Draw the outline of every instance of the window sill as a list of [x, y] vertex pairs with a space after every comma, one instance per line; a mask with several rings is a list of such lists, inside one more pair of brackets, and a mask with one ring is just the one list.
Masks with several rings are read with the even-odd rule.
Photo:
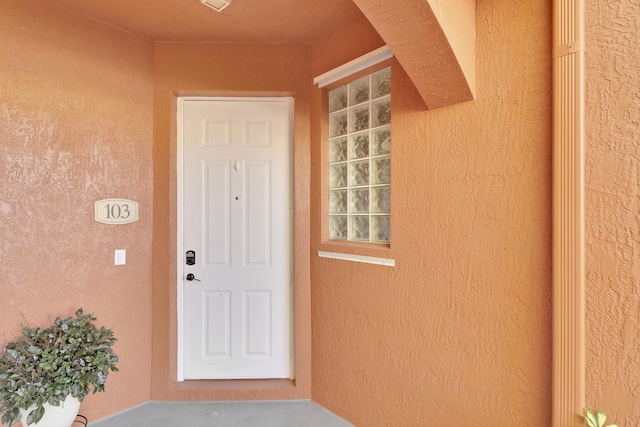
[[387, 266], [391, 267], [395, 267], [395, 261], [394, 259], [375, 257], [353, 254], [342, 253], [336, 252], [318, 251], [318, 256], [322, 258], [336, 259], [345, 261], [356, 262], [379, 265]]

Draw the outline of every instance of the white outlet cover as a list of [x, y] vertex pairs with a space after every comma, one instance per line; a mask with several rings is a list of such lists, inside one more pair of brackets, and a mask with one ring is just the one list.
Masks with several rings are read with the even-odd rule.
[[115, 250], [114, 261], [114, 265], [125, 265], [126, 263], [126, 250], [124, 249], [117, 249]]

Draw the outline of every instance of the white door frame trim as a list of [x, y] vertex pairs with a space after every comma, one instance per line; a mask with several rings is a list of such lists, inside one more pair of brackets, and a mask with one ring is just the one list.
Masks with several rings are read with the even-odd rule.
[[177, 382], [184, 382], [184, 334], [183, 330], [184, 300], [183, 296], [184, 290], [184, 265], [183, 226], [184, 214], [183, 210], [184, 196], [182, 189], [184, 179], [183, 178], [184, 143], [182, 133], [183, 123], [184, 101], [194, 100], [255, 102], [262, 101], [289, 101], [290, 118], [289, 123], [289, 165], [291, 173], [289, 180], [289, 223], [291, 240], [290, 247], [291, 266], [289, 291], [290, 295], [290, 320], [291, 327], [289, 333], [291, 358], [290, 375], [292, 380], [295, 376], [295, 342], [294, 337], [295, 324], [293, 291], [294, 287], [294, 246], [295, 238], [294, 231], [293, 202], [294, 162], [293, 151], [294, 143], [293, 136], [295, 99], [291, 96], [267, 96], [263, 97], [255, 96], [246, 97], [236, 96], [177, 96], [177, 105], [176, 130], [177, 134], [176, 157], [176, 214], [177, 228], [176, 232], [177, 256], [175, 260], [176, 264], [177, 318]]

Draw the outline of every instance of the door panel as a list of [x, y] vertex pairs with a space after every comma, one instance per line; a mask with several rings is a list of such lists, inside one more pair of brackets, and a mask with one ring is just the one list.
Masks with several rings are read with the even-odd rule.
[[204, 218], [205, 222], [204, 230], [206, 262], [208, 266], [220, 265], [229, 266], [230, 260], [230, 239], [231, 227], [230, 218], [231, 206], [230, 183], [231, 179], [229, 162], [209, 162], [205, 164], [204, 196], [205, 212]]
[[245, 190], [247, 207], [246, 209], [247, 215], [245, 229], [246, 247], [246, 253], [244, 254], [245, 266], [268, 267], [270, 263], [271, 223], [271, 196], [270, 191], [271, 185], [270, 178], [271, 174], [269, 162], [246, 162], [244, 167], [245, 173], [244, 181], [246, 185]]
[[292, 102], [288, 99], [255, 100], [189, 98], [181, 101], [180, 131], [182, 138], [183, 250], [196, 250], [196, 265], [179, 265], [183, 278], [192, 273], [196, 280], [184, 280], [182, 297], [183, 371], [185, 379], [290, 378], [291, 318], [290, 296], [291, 258], [290, 179], [290, 115]]
[[206, 321], [204, 328], [204, 336], [206, 340], [204, 345], [206, 358], [230, 358], [231, 336], [230, 319], [231, 321], [230, 304], [230, 292], [203, 292], [203, 311]]
[[269, 357], [271, 354], [270, 335], [269, 331], [271, 327], [271, 296], [269, 291], [254, 291], [252, 292], [245, 292], [244, 298], [245, 328], [244, 334], [246, 341], [244, 348], [246, 357], [258, 358], [263, 357]]

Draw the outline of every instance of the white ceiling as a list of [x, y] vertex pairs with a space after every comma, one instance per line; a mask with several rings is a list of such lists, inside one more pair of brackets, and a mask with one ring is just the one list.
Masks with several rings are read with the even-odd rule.
[[345, 24], [362, 14], [351, 0], [232, 0], [230, 5], [220, 13], [204, 5], [198, 0], [44, 0], [50, 3], [80, 14], [152, 40], [163, 41], [211, 41], [257, 43], [304, 43], [311, 42], [319, 36]]

